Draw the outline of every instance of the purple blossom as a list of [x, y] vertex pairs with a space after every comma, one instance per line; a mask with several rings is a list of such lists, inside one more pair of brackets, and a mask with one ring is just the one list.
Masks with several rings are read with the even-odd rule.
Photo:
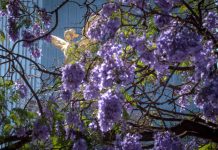
[[101, 150], [118, 150], [112, 146], [107, 145], [103, 145], [100, 149]]
[[173, 6], [172, 0], [155, 0], [155, 3], [165, 12], [169, 12]]
[[[33, 28], [32, 26], [31, 30], [34, 34], [36, 38], [37, 37], [44, 35], [46, 33], [47, 29], [42, 27], [41, 26], [39, 23], [34, 23]], [[46, 35], [48, 36], [44, 36], [43, 39], [44, 40], [48, 42], [50, 42], [50, 35]]]
[[20, 16], [20, 1], [18, 0], [9, 0], [9, 2], [7, 6], [8, 23], [8, 30], [9, 36], [12, 41], [16, 41], [19, 37], [19, 30], [17, 25], [19, 16]]
[[89, 83], [91, 84], [86, 85], [84, 91], [83, 90], [84, 96], [84, 98], [87, 100], [95, 99], [99, 97], [100, 93], [99, 94], [100, 91], [98, 87], [98, 86], [93, 83]]
[[211, 103], [205, 103], [203, 106], [203, 112], [204, 116], [208, 119], [214, 120], [215, 121], [217, 117], [218, 113], [218, 108], [216, 104], [215, 108]]
[[56, 132], [57, 136], [60, 137], [62, 136], [63, 138], [63, 134], [66, 138], [66, 131], [65, 127], [64, 129], [65, 125], [64, 121], [60, 121], [57, 123]]
[[218, 20], [217, 22], [218, 18], [218, 13], [214, 12], [209, 12], [205, 18], [204, 18], [203, 22], [203, 26], [209, 30], [210, 30], [210, 31], [218, 28]]
[[171, 18], [169, 16], [165, 15], [155, 15], [154, 18], [155, 25], [160, 29], [162, 29], [167, 26], [168, 26], [171, 20]]
[[7, 15], [7, 11], [3, 9], [0, 8], [0, 17], [2, 17], [6, 15]]
[[181, 106], [181, 110], [182, 110], [189, 105], [190, 105], [189, 101], [188, 100], [188, 96], [185, 94], [190, 93], [191, 89], [192, 91], [192, 86], [187, 84], [188, 85], [184, 85], [181, 90], [180, 90], [178, 94], [181, 95], [182, 95], [178, 100], [179, 105]]
[[[48, 121], [49, 119], [52, 119], [54, 117], [54, 113], [48, 104], [46, 107], [44, 107], [43, 111], [45, 116], [45, 115]], [[48, 99], [51, 99], [51, 101], [50, 102], [54, 103], [54, 102], [51, 102], [55, 100], [53, 99], [54, 97], [52, 96], [51, 98]], [[52, 99], [51, 98], [52, 98]], [[56, 107], [57, 108], [57, 107]], [[51, 120], [50, 120], [51, 121]]]
[[170, 28], [162, 32], [161, 33], [159, 37], [158, 37], [156, 41], [157, 47], [157, 51], [156, 49], [155, 54], [163, 60], [171, 62], [179, 62], [184, 60], [188, 58], [188, 56], [193, 55], [194, 55], [203, 49], [201, 42], [201, 37], [196, 33], [189, 30], [188, 28], [184, 27], [175, 26], [175, 27]]
[[154, 142], [154, 146], [153, 150], [184, 150], [184, 147], [179, 138], [173, 135], [168, 131], [162, 133], [160, 132], [156, 133], [154, 136], [155, 141]]
[[79, 139], [75, 142], [73, 146], [73, 150], [87, 150], [88, 148], [86, 141], [83, 139], [81, 138]]
[[19, 137], [23, 137], [27, 136], [27, 129], [24, 127], [20, 127], [22, 128], [18, 128], [16, 131], [16, 135]]
[[66, 116], [66, 121], [68, 125], [74, 127], [72, 128], [77, 129], [82, 130], [83, 128], [83, 123], [80, 118], [79, 114], [75, 111], [71, 111], [67, 113]]
[[41, 35], [41, 28], [39, 24], [37, 23], [35, 23], [32, 28], [32, 30], [35, 36], [37, 37]]
[[48, 35], [44, 37], [42, 38], [47, 42], [51, 42], [51, 35]]
[[81, 83], [85, 76], [85, 74], [81, 65], [79, 64], [72, 64], [74, 65], [68, 64], [70, 65], [65, 65], [62, 69], [62, 83], [63, 81], [62, 85], [64, 90], [72, 91], [77, 89]]
[[20, 98], [24, 98], [27, 97], [28, 91], [27, 87], [26, 86], [23, 82], [19, 81], [18, 81], [16, 82], [15, 83], [15, 88], [18, 93], [20, 97]]
[[123, 37], [123, 36], [122, 34], [120, 38], [122, 42], [127, 44], [131, 46], [132, 48], [136, 50], [140, 59], [143, 63], [151, 65], [151, 67], [154, 67], [154, 64], [156, 60], [154, 55], [153, 51], [148, 51], [146, 46], [147, 44], [146, 37], [144, 33], [142, 36], [139, 36], [131, 35], [127, 38]]
[[105, 4], [104, 4], [100, 12], [100, 14], [102, 17], [106, 17], [106, 18], [111, 16], [113, 12], [115, 12], [119, 9], [119, 5], [116, 3], [107, 3]]
[[101, 46], [99, 51], [97, 53], [100, 57], [106, 59], [106, 60], [109, 59], [113, 59], [114, 55], [116, 57], [120, 55], [121, 55], [122, 51], [122, 45], [117, 43], [113, 40], [109, 40]]
[[218, 95], [217, 93], [218, 87], [218, 80], [216, 76], [211, 79], [209, 81], [209, 79], [205, 81], [205, 85], [204, 86], [195, 97], [194, 99], [195, 103], [199, 108], [203, 109], [203, 112], [206, 118], [214, 120], [217, 117], [218, 113], [218, 103], [217, 99]]
[[133, 35], [128, 37], [126, 40], [126, 41], [129, 45], [135, 49], [140, 53], [143, 53], [146, 49], [146, 45], [145, 47], [146, 42], [146, 38], [145, 34], [139, 37], [133, 36]]
[[199, 145], [197, 142], [196, 138], [191, 137], [193, 138], [189, 140], [191, 141], [187, 142], [187, 144], [185, 144], [185, 150], [198, 150], [199, 148], [198, 149]]
[[153, 52], [150, 52], [145, 50], [144, 52], [139, 52], [139, 55], [143, 63], [147, 64], [148, 65], [149, 65], [154, 68], [155, 66], [155, 62], [157, 62], [156, 58], [155, 57]]
[[139, 140], [140, 140], [141, 136], [134, 134], [131, 135], [130, 133], [127, 133], [124, 138], [122, 142], [121, 141], [122, 150], [142, 150], [142, 148], [141, 144]]
[[61, 99], [66, 100], [70, 100], [72, 95], [72, 93], [70, 91], [66, 90], [65, 91], [62, 87], [60, 95]]
[[131, 46], [132, 46], [133, 49], [136, 49], [140, 59], [146, 64], [148, 64], [152, 66], [150, 67], [154, 67], [155, 57], [154, 58], [154, 53], [147, 50], [146, 45], [147, 44], [146, 41], [146, 37], [147, 36], [143, 35], [139, 37], [132, 36], [128, 37], [126, 42]]
[[91, 80], [95, 81], [99, 87], [99, 89], [102, 89], [106, 87], [110, 87], [116, 84], [119, 85], [123, 86], [128, 84], [132, 82], [134, 79], [134, 75], [135, 66], [122, 61], [119, 57], [116, 57], [116, 59], [111, 59], [105, 60], [102, 64], [97, 66], [92, 70], [93, 74], [92, 75]]
[[76, 139], [76, 135], [74, 130], [71, 129], [73, 128], [66, 128], [66, 137], [72, 140], [75, 140]]
[[135, 5], [139, 8], [143, 8], [146, 4], [147, 3], [143, 0], [115, 0], [115, 2], [120, 2], [124, 5], [131, 5], [131, 4]]
[[31, 40], [35, 38], [35, 37], [32, 31], [30, 30], [25, 30], [22, 32], [22, 36], [24, 41], [23, 42], [23, 46], [26, 47], [31, 47], [33, 44], [34, 43], [27, 40]]
[[7, 6], [7, 13], [10, 17], [14, 18], [18, 18], [20, 14], [19, 10], [20, 12], [20, 0], [9, 0], [9, 2]]
[[49, 134], [49, 127], [46, 125], [41, 122], [43, 121], [39, 121], [39, 120], [34, 123], [33, 133], [33, 137], [36, 139], [46, 140], [48, 138]]
[[17, 26], [17, 20], [15, 18], [11, 17], [9, 17], [8, 20], [8, 32], [9, 36], [12, 41], [16, 41], [19, 37], [19, 30]]
[[93, 129], [94, 130], [98, 129], [97, 128], [97, 123], [94, 121], [89, 124], [89, 128]]
[[212, 71], [214, 65], [217, 61], [217, 57], [212, 54], [212, 53], [214, 50], [214, 45], [212, 41], [206, 41], [204, 45], [203, 44], [203, 49], [199, 52], [195, 54], [192, 58], [192, 60], [195, 65], [195, 73], [193, 77], [194, 80], [197, 81], [201, 79], [202, 79], [206, 80], [209, 76], [211, 71]]
[[110, 90], [105, 93], [101, 95], [100, 99], [98, 102], [98, 116], [99, 124], [101, 131], [106, 132], [112, 129], [113, 125], [118, 122], [121, 118], [122, 114], [122, 104], [123, 98], [121, 94], [119, 93], [114, 93]]
[[99, 19], [92, 23], [92, 24], [89, 28], [87, 32], [87, 35], [90, 39], [103, 42], [106, 41], [111, 38], [114, 37], [115, 34], [119, 27], [120, 27], [121, 23], [119, 18], [109, 19], [103, 19], [101, 16]]
[[47, 28], [49, 28], [51, 23], [51, 16], [48, 12], [47, 13], [45, 9], [41, 9], [37, 11], [39, 12], [38, 13], [42, 21]]
[[30, 48], [31, 54], [34, 58], [40, 58], [41, 56], [41, 49], [40, 49], [37, 47], [32, 47]]
[[130, 83], [134, 80], [135, 72], [134, 74], [135, 66], [136, 65], [123, 61], [120, 57], [122, 53], [122, 45], [118, 44], [112, 40], [108, 40], [107, 42], [103, 44], [99, 51], [97, 53], [102, 59], [103, 57], [103, 62], [99, 65], [96, 66], [92, 71], [91, 80], [93, 83], [93, 85], [98, 86], [97, 88], [101, 90], [102, 89], [106, 87], [111, 87], [116, 84], [122, 86], [126, 85]]

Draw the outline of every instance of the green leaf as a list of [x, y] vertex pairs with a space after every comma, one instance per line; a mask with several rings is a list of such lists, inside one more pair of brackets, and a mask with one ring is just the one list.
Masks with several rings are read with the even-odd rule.
[[180, 5], [179, 12], [180, 13], [184, 13], [187, 9], [188, 8], [184, 5], [182, 5], [181, 7]]
[[15, 102], [19, 100], [20, 97], [18, 93], [14, 93], [10, 98], [11, 98], [11, 100]]
[[20, 126], [21, 124], [20, 118], [16, 115], [16, 113], [12, 111], [10, 115], [8, 116], [12, 119], [10, 120], [14, 120], [12, 121], [16, 124], [14, 125]]
[[214, 143], [210, 143], [205, 145], [202, 147], [198, 149], [200, 150], [215, 150], [217, 147], [218, 146]]
[[0, 42], [3, 43], [5, 39], [5, 35], [3, 31], [0, 31]]
[[53, 148], [58, 149], [60, 149], [62, 146], [60, 142], [59, 141], [58, 137], [57, 136], [53, 136], [52, 138], [51, 136], [53, 147]]
[[127, 109], [123, 109], [123, 118], [126, 120], [130, 119], [130, 117], [127, 111], [125, 110]]
[[0, 8], [4, 11], [6, 11], [8, 2], [8, 0], [0, 0]]
[[0, 87], [9, 88], [11, 88], [13, 84], [13, 81], [9, 80], [3, 80], [1, 77], [0, 80]]
[[[148, 21], [148, 27], [146, 35], [147, 38], [151, 38], [149, 37], [152, 36], [157, 33], [157, 29], [156, 26], [154, 22], [154, 18], [152, 17], [150, 17]], [[155, 45], [154, 44], [154, 46], [155, 46]]]
[[10, 124], [6, 124], [3, 129], [3, 131], [7, 134], [11, 133], [10, 132], [13, 128], [14, 127]]
[[0, 92], [0, 101], [4, 101], [5, 99], [5, 93], [2, 89]]
[[30, 144], [26, 144], [20, 149], [23, 150], [32, 150], [31, 145]]

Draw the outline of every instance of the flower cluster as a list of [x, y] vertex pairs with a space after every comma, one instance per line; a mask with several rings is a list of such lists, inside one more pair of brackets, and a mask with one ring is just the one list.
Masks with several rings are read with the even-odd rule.
[[92, 75], [91, 79], [96, 86], [98, 86], [99, 89], [102, 89], [106, 87], [110, 87], [114, 85], [119, 85], [123, 86], [127, 84], [132, 82], [134, 78], [134, 74], [135, 66], [132, 64], [127, 63], [129, 62], [124, 62], [120, 57], [120, 56], [122, 52], [122, 46], [118, 44], [117, 44], [110, 40], [104, 44], [98, 52], [98, 54], [102, 59], [103, 57], [103, 63], [99, 65], [98, 65], [91, 71], [93, 72]]
[[161, 11], [168, 12], [172, 9], [173, 5], [172, 0], [155, 0], [155, 3], [163, 10]]
[[9, 2], [7, 6], [8, 23], [8, 30], [9, 36], [12, 41], [16, 41], [19, 37], [19, 30], [17, 26], [18, 21], [20, 14], [20, 1], [18, 0], [9, 0]]
[[83, 90], [84, 96], [84, 98], [87, 100], [95, 99], [99, 97], [100, 93], [99, 94], [100, 91], [97, 85], [96, 84], [98, 83], [89, 83], [91, 84], [87, 84], [85, 87], [84, 92]]
[[183, 61], [188, 58], [187, 57], [191, 55], [195, 55], [197, 53], [202, 50], [201, 39], [201, 38], [197, 33], [193, 32], [189, 29], [186, 27], [175, 26], [177, 25], [174, 26], [162, 32], [161, 33], [159, 37], [157, 38], [156, 42], [157, 46], [157, 50], [154, 52], [162, 59], [171, 62], [178, 62]]
[[49, 134], [49, 127], [46, 125], [42, 123], [42, 121], [37, 120], [34, 124], [33, 132], [33, 136], [35, 139], [46, 140], [48, 138]]
[[41, 19], [46, 28], [49, 28], [51, 23], [51, 16], [48, 12], [47, 13], [45, 9], [39, 9], [38, 12], [39, 16]]
[[[134, 66], [124, 62], [119, 58], [117, 58], [116, 61], [113, 59], [105, 59], [103, 63], [102, 64], [97, 66], [92, 70], [92, 74], [90, 83], [86, 85], [86, 86], [83, 92], [84, 92], [84, 95], [85, 99], [94, 99], [99, 97], [99, 94], [100, 90], [105, 89], [103, 88], [111, 87], [114, 85], [125, 85], [133, 81], [134, 77]], [[107, 55], [107, 53], [102, 53], [105, 57], [103, 58], [108, 58], [114, 56], [112, 55]], [[107, 51], [107, 52], [111, 53], [108, 51]]]
[[122, 114], [122, 105], [123, 97], [120, 93], [114, 92], [113, 92], [109, 90], [105, 93], [101, 95], [100, 99], [98, 102], [98, 116], [99, 124], [101, 131], [106, 132], [112, 129], [113, 125], [118, 122], [121, 118]]
[[181, 0], [155, 0], [155, 4], [159, 7], [160, 7], [162, 11], [166, 13], [166, 12], [170, 12], [172, 10], [173, 6], [181, 2]]
[[209, 30], [209, 31], [213, 31], [213, 30], [218, 28], [218, 20], [217, 22], [218, 18], [218, 13], [214, 12], [208, 12], [207, 16], [205, 17], [203, 21], [204, 21], [203, 26]]
[[27, 136], [27, 131], [28, 131], [25, 127], [21, 127], [16, 130], [16, 135], [19, 137], [23, 137]]
[[122, 45], [115, 42], [115, 40], [109, 40], [101, 46], [99, 51], [97, 52], [98, 56], [99, 56], [105, 60], [116, 58], [120, 56], [122, 52]]
[[188, 85], [185, 85], [180, 89], [178, 93], [180, 97], [178, 100], [179, 105], [181, 106], [181, 110], [182, 110], [189, 105], [191, 104], [189, 103], [188, 98], [189, 98], [186, 94], [190, 93], [192, 89], [192, 86], [187, 84]]
[[[33, 40], [36, 38], [43, 35], [44, 34], [46, 30], [45, 30], [42, 28], [41, 27], [38, 23], [35, 23], [31, 28], [25, 29], [22, 31], [22, 37], [24, 41], [23, 42], [23, 46], [29, 48], [30, 51], [32, 56], [35, 58], [40, 58], [41, 54], [41, 49], [39, 48], [39, 44]], [[48, 41], [49, 37], [48, 39], [49, 36], [45, 36], [47, 37], [44, 37], [44, 40]]]
[[144, 8], [142, 7], [146, 6], [146, 1], [142, 0], [115, 0], [115, 2], [120, 3], [123, 5], [134, 5], [139, 8]]
[[[122, 86], [132, 82], [134, 78], [134, 69], [135, 69], [134, 65], [129, 64], [124, 62], [119, 58], [118, 57], [115, 63], [113, 60], [105, 60], [102, 64], [97, 66], [93, 69], [93, 73], [92, 80], [97, 82], [96, 86], [98, 86], [100, 90], [101, 89], [109, 87], [111, 87], [114, 85], [120, 85]], [[119, 62], [119, 63], [116, 62], [120, 61]]]
[[154, 142], [154, 148], [152, 149], [157, 150], [183, 150], [184, 148], [184, 147], [179, 138], [173, 135], [168, 131], [162, 133], [160, 132], [156, 133], [154, 136], [155, 141]]
[[139, 135], [127, 133], [124, 138], [122, 142], [121, 141], [121, 146], [123, 150], [142, 150], [142, 146], [139, 140], [140, 140], [141, 137]]
[[107, 18], [111, 16], [113, 12], [115, 12], [119, 9], [119, 5], [116, 3], [108, 3], [104, 4], [100, 12], [100, 15], [103, 17]]
[[81, 121], [79, 116], [77, 112], [75, 111], [70, 111], [70, 112], [66, 114], [66, 121], [69, 126], [71, 126], [76, 129], [80, 129], [81, 130], [83, 126], [83, 125], [82, 121]]
[[169, 26], [169, 24], [171, 20], [171, 18], [166, 14], [164, 15], [155, 15], [154, 18], [155, 25], [160, 29], [162, 29], [168, 26]]
[[121, 24], [121, 22], [119, 18], [110, 19], [106, 19], [101, 17], [98, 17], [100, 18], [96, 21], [92, 23], [87, 32], [88, 39], [89, 37], [90, 39], [103, 42], [113, 37], [120, 26]]
[[16, 82], [15, 83], [15, 88], [18, 93], [20, 97], [20, 98], [24, 98], [27, 97], [28, 91], [27, 87], [26, 86], [23, 82], [19, 81], [18, 81]]
[[[24, 7], [23, 8], [24, 4], [19, 0], [8, 0], [7, 5], [7, 9], [6, 7], [7, 13], [4, 14], [6, 14], [8, 19], [8, 25], [7, 25], [9, 37], [12, 41], [14, 41], [18, 40], [20, 35], [20, 30], [22, 36], [23, 42], [23, 46], [29, 48], [31, 55], [35, 58], [40, 58], [41, 54], [41, 51], [38, 44], [34, 41], [33, 40], [38, 37], [41, 36], [48, 30], [51, 19], [51, 16], [44, 10], [38, 10], [38, 17], [37, 14], [33, 17], [34, 16], [26, 17], [29, 15], [28, 10], [23, 11]], [[45, 36], [44, 39], [49, 40], [49, 36]], [[37, 18], [41, 18], [41, 22], [38, 21], [40, 20], [35, 18]], [[37, 20], [37, 23], [34, 21]], [[5, 3], [7, 2], [3, 2], [3, 4]]]
[[73, 92], [72, 91], [77, 89], [81, 83], [85, 76], [85, 75], [84, 71], [81, 65], [76, 63], [77, 64], [73, 64], [65, 65], [62, 69], [62, 81], [63, 88], [65, 91], [69, 91]]
[[116, 3], [108, 3], [104, 5], [100, 12], [100, 16], [95, 16], [95, 18], [93, 22], [92, 20], [90, 27], [88, 28], [87, 35], [90, 39], [103, 42], [106, 41], [114, 36], [116, 32], [120, 26], [121, 25], [121, 21], [119, 18], [115, 17], [116, 18], [111, 18], [111, 16], [113, 13], [118, 11], [119, 7], [120, 6]]
[[25, 30], [22, 32], [22, 36], [24, 40], [23, 45], [23, 47], [30, 47], [32, 44], [32, 42], [27, 41], [29, 40], [33, 40], [35, 37], [34, 32], [33, 34], [32, 30]]
[[70, 100], [70, 99], [72, 95], [72, 93], [68, 90], [64, 90], [63, 87], [61, 87], [60, 94], [61, 99], [66, 100]]
[[156, 60], [155, 59], [153, 51], [148, 51], [147, 47], [145, 46], [149, 43], [147, 43], [145, 34], [141, 35], [143, 36], [130, 35], [128, 38], [122, 37], [121, 36], [121, 41], [130, 46], [135, 50], [136, 50], [139, 57], [144, 63], [148, 65], [152, 65], [153, 66]]
[[42, 54], [41, 53], [41, 49], [38, 48], [40, 47], [34, 46], [36, 47], [32, 47], [30, 48], [31, 54], [34, 58], [40, 58]]
[[217, 102], [218, 93], [216, 92], [218, 89], [218, 80], [215, 76], [213, 80], [212, 78], [211, 81], [206, 81], [204, 86], [195, 97], [194, 100], [197, 106], [203, 109], [204, 114], [208, 119], [212, 119], [212, 120], [216, 119], [216, 118], [218, 114], [218, 100]]
[[140, 53], [144, 52], [146, 49], [146, 45], [145, 47], [146, 43], [146, 37], [144, 33], [142, 36], [131, 35], [127, 38], [122, 38], [122, 42], [127, 43], [129, 45], [134, 49], [135, 49]]
[[191, 141], [187, 142], [187, 144], [185, 144], [185, 150], [198, 150], [199, 148], [199, 144], [197, 140], [196, 139], [196, 138], [191, 137], [193, 138], [189, 140]]
[[20, 4], [20, 0], [9, 0], [9, 2], [7, 6], [7, 14], [11, 16], [11, 17], [18, 18], [20, 14], [20, 6], [19, 8]]
[[86, 141], [83, 139], [79, 139], [74, 143], [73, 148], [72, 150], [87, 150], [88, 148]]
[[[35, 32], [35, 31], [40, 29], [42, 31], [42, 27], [43, 28], [47, 30], [49, 27], [49, 25], [51, 20], [51, 16], [44, 10], [38, 10], [39, 14], [38, 12], [39, 17], [41, 17], [42, 21], [40, 24], [42, 25], [40, 26], [38, 25], [39, 28], [38, 29], [34, 28], [37, 26], [33, 23], [32, 22], [31, 18], [25, 18], [26, 15], [22, 15], [20, 14], [24, 13], [21, 8], [21, 4], [20, 0], [9, 0], [7, 6], [7, 11], [6, 15], [8, 16], [8, 30], [9, 36], [12, 41], [16, 41], [19, 37], [19, 32], [21, 28], [22, 27], [20, 22], [21, 20], [25, 20], [25, 22], [22, 22], [22, 25], [25, 25], [25, 28], [30, 28], [30, 25], [32, 25], [31, 30], [29, 29], [25, 30], [22, 32], [23, 38], [25, 40], [30, 40], [34, 38], [35, 37], [39, 37], [37, 36], [42, 35], [42, 32], [40, 34]], [[24, 41], [24, 45], [26, 47], [30, 47], [31, 42]], [[44, 31], [43, 32], [44, 34]], [[38, 58], [38, 55], [37, 56]]]
[[195, 54], [192, 58], [192, 60], [195, 65], [195, 73], [193, 77], [193, 79], [197, 81], [201, 79], [207, 79], [210, 75], [210, 74], [213, 69], [215, 63], [216, 65], [217, 59], [216, 61], [217, 57], [213, 55], [214, 47], [214, 45], [212, 41], [206, 41], [204, 45], [203, 46], [202, 50]]

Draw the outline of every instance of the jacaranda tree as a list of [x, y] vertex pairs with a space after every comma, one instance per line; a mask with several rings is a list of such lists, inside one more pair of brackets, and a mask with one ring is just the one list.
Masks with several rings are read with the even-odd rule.
[[[216, 0], [114, 0], [107, 2], [97, 11], [93, 11], [94, 1], [77, 2], [72, 1], [80, 7], [85, 7], [87, 11], [84, 15], [84, 27], [80, 37], [71, 43], [64, 52], [67, 61], [61, 68], [47, 69], [28, 57], [15, 52], [16, 47], [20, 43], [29, 50], [33, 57], [39, 58], [41, 54], [40, 47], [36, 44], [40, 40], [45, 40], [50, 44], [52, 33], [58, 25], [58, 12], [64, 5], [68, 5], [69, 0], [65, 0], [56, 8], [50, 12], [35, 5], [31, 13], [21, 0], [0, 0], [0, 9], [2, 17], [7, 17], [7, 32], [0, 32], [2, 42], [7, 34], [13, 44], [10, 48], [0, 45], [0, 49], [5, 54], [0, 56], [1, 64], [8, 64], [6, 75], [1, 77], [0, 86], [0, 98], [1, 102], [0, 111], [0, 143], [3, 149], [68, 149], [79, 150], [94, 149], [139, 150], [143, 149], [166, 150], [172, 150], [215, 149], [218, 142], [218, 77], [217, 73], [218, 23], [218, 5]], [[34, 68], [41, 73], [39, 77], [29, 77], [19, 60], [24, 59], [30, 62]], [[28, 80], [31, 78], [40, 78], [41, 86], [38, 90], [34, 89]], [[21, 99], [27, 99], [25, 107], [8, 108], [8, 103], [19, 103]], [[31, 101], [35, 101], [37, 112], [30, 111], [27, 106]], [[19, 73], [20, 79], [12, 82], [12, 76]]]

